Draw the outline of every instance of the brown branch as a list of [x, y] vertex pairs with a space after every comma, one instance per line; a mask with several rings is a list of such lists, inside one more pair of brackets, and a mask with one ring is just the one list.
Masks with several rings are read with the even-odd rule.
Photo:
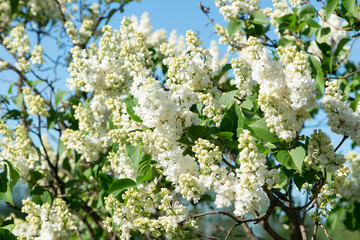
[[216, 237], [203, 235], [197, 235], [198, 238], [206, 238], [216, 240], [221, 240], [221, 239]]
[[318, 222], [321, 228], [323, 229], [326, 236], [329, 240], [333, 240], [332, 239], [328, 233], [327, 230], [320, 221]]
[[355, 74], [360, 73], [360, 70], [357, 70], [355, 71], [343, 76], [331, 77], [324, 77], [324, 79], [345, 79]]
[[55, 1], [57, 5], [63, 21], [65, 23], [67, 21], [65, 15], [62, 10], [60, 2], [57, 0], [55, 0]]
[[86, 228], [90, 235], [91, 240], [96, 240], [95, 234], [94, 233], [91, 227], [86, 219], [86, 217], [79, 213], [80, 212], [74, 211], [74, 214], [79, 217], [79, 218], [84, 224]]
[[230, 217], [232, 219], [236, 222], [240, 224], [246, 221], [247, 220], [243, 221], [239, 219], [233, 215], [227, 212], [223, 211], [210, 211], [208, 212], [202, 213], [192, 216], [189, 217], [189, 219], [195, 219], [203, 216], [210, 215], [218, 214]]
[[[262, 227], [273, 239], [278, 240], [286, 240], [283, 238], [277, 233], [272, 229], [268, 222], [268, 219], [264, 220], [263, 220], [258, 223], [262, 226]], [[256, 210], [254, 213], [254, 214], [257, 218], [259, 215], [259, 214]], [[269, 209], [271, 206], [270, 204], [270, 206]]]
[[235, 224], [228, 232], [224, 240], [229, 240], [227, 239], [231, 236], [230, 235], [235, 228], [241, 224]]
[[234, 169], [236, 168], [232, 165], [231, 164], [230, 162], [229, 164], [228, 160], [227, 162], [225, 158], [222, 158], [222, 160], [230, 169]]
[[104, 231], [107, 236], [108, 239], [113, 239], [113, 234], [110, 233], [104, 225], [103, 222], [102, 218], [91, 208], [85, 203], [83, 203], [82, 208], [87, 215], [92, 218], [95, 223]]
[[349, 136], [344, 136], [340, 143], [338, 145], [335, 149], [334, 152], [336, 152], [345, 141], [348, 137]]
[[318, 228], [318, 222], [316, 219], [313, 232], [313, 236], [312, 236], [311, 240], [315, 240], [316, 238], [316, 236]]
[[260, 239], [253, 234], [255, 233], [253, 233], [251, 228], [245, 223], [243, 223], [242, 226], [244, 230], [244, 231], [248, 237], [252, 240], [258, 240]]

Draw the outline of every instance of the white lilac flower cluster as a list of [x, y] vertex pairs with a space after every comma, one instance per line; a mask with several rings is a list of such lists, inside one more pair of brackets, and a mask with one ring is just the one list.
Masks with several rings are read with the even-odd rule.
[[360, 155], [354, 151], [350, 151], [345, 157], [347, 161], [351, 164], [350, 166], [350, 170], [351, 174], [350, 177], [341, 183], [340, 194], [344, 197], [350, 200], [357, 201], [359, 202], [360, 196], [360, 190], [359, 192], [360, 186]]
[[[334, 149], [329, 137], [325, 133], [320, 130], [314, 130], [314, 132], [311, 136], [309, 142], [307, 155], [304, 161], [305, 164], [313, 169], [318, 169], [325, 170], [324, 173], [327, 176], [331, 174], [331, 181], [323, 185], [317, 197], [317, 202], [319, 205], [319, 212], [312, 214], [313, 219], [320, 216], [320, 215], [326, 217], [329, 212], [335, 207], [336, 202], [334, 196], [342, 192], [343, 184], [346, 178], [349, 174], [349, 167], [346, 165], [344, 165], [346, 161], [342, 155], [335, 153]], [[308, 190], [314, 191], [310, 186]]]
[[36, 45], [33, 49], [31, 53], [31, 55], [30, 60], [32, 64], [36, 65], [40, 65], [44, 63], [45, 63], [45, 62], [42, 56], [43, 54], [43, 49], [41, 45]]
[[22, 92], [22, 93], [24, 96], [24, 100], [25, 104], [28, 109], [28, 113], [31, 114], [47, 117], [49, 117], [49, 112], [46, 107], [44, 99], [39, 95], [37, 95], [33, 94], [33, 93], [29, 87], [23, 87]]
[[145, 43], [145, 39], [142, 33], [136, 32], [128, 18], [124, 18], [120, 31], [114, 30], [108, 25], [103, 28], [103, 36], [100, 41], [99, 47], [91, 57], [86, 50], [81, 50], [77, 47], [72, 48], [72, 56], [73, 60], [69, 68], [71, 79], [68, 79], [68, 84], [71, 89], [81, 88], [84, 91], [88, 92], [93, 91], [104, 92], [108, 94], [118, 94], [119, 92], [125, 95], [129, 88], [134, 75], [133, 71], [137, 71], [139, 66], [133, 65], [136, 63], [147, 65], [151, 65], [151, 53]]
[[0, 160], [7, 160], [11, 162], [14, 166], [20, 170], [22, 176], [26, 179], [28, 175], [29, 170], [33, 169], [35, 165], [35, 160], [39, 159], [38, 154], [35, 148], [32, 144], [32, 142], [28, 135], [27, 131], [23, 125], [19, 125], [15, 127], [15, 132], [9, 129], [7, 125], [2, 121], [0, 121], [0, 133], [3, 137], [0, 141], [0, 149], [1, 147], [0, 156]]
[[73, 216], [67, 208], [65, 201], [59, 198], [55, 198], [52, 204], [48, 203], [45, 203], [40, 206], [40, 205], [33, 202], [28, 198], [28, 199], [23, 200], [22, 212], [27, 213], [26, 220], [31, 231], [27, 233], [31, 235], [26, 235], [15, 228], [12, 233], [19, 235], [19, 239], [30, 240], [41, 240], [46, 239], [59, 240], [63, 240], [70, 239], [75, 233], [76, 227]]
[[346, 160], [343, 156], [335, 153], [333, 146], [329, 137], [325, 133], [320, 130], [314, 130], [313, 134], [311, 134], [308, 147], [308, 152], [306, 157], [304, 161], [307, 165], [314, 169], [318, 168], [321, 169], [326, 169], [328, 173], [332, 174], [336, 174], [337, 171], [342, 168]]
[[236, 94], [239, 98], [243, 98], [248, 95], [251, 95], [253, 91], [256, 84], [256, 82], [252, 79], [251, 74], [250, 68], [247, 65], [245, 61], [244, 61], [240, 58], [233, 58], [231, 62], [232, 63], [232, 67], [234, 70], [233, 75], [234, 73], [235, 78], [233, 82], [236, 86], [239, 91], [240, 92]]
[[226, 21], [237, 20], [238, 20], [240, 14], [246, 14], [253, 15], [256, 11], [260, 9], [259, 4], [260, 4], [260, 0], [216, 0], [215, 4], [218, 7], [220, 12], [223, 16]]
[[195, 145], [192, 147], [192, 151], [195, 153], [195, 157], [198, 159], [199, 167], [203, 174], [207, 174], [211, 173], [211, 167], [214, 165], [218, 164], [222, 159], [222, 154], [220, 151], [218, 146], [216, 146], [208, 140], [204, 139], [199, 139], [195, 141]]
[[251, 60], [252, 77], [260, 86], [258, 101], [261, 109], [265, 114], [267, 125], [279, 137], [289, 141], [295, 138], [297, 133], [300, 129], [305, 120], [309, 117], [308, 109], [318, 107], [316, 100], [316, 82], [311, 77], [308, 63], [304, 52], [297, 52], [294, 47], [284, 48], [279, 48], [278, 52], [281, 61], [272, 60], [270, 57], [270, 52], [260, 44], [260, 40], [251, 36], [248, 40], [247, 58]]
[[30, 43], [29, 38], [30, 37], [25, 34], [25, 27], [22, 25], [17, 25], [16, 27], [12, 28], [10, 32], [10, 36], [4, 38], [3, 43], [3, 44], [8, 50], [11, 53], [17, 57], [17, 59], [16, 66], [20, 69], [18, 70], [24, 71], [30, 68], [30, 63], [26, 58], [26, 54], [27, 56], [30, 52]]
[[238, 216], [245, 216], [253, 211], [267, 206], [269, 200], [262, 187], [272, 186], [276, 182], [278, 177], [276, 170], [266, 170], [266, 160], [264, 155], [259, 153], [254, 139], [248, 130], [244, 130], [239, 139], [239, 150], [240, 148], [239, 158], [240, 168], [236, 169], [236, 175], [238, 179], [234, 184], [235, 195], [234, 208], [235, 206], [234, 214]]
[[[208, 50], [203, 47], [200, 47], [201, 43], [199, 39], [194, 31], [188, 31], [186, 35], [187, 46], [186, 51], [180, 52], [178, 51], [169, 44], [162, 44], [160, 50], [166, 57], [163, 62], [168, 68], [166, 85], [172, 92], [172, 97], [175, 102], [182, 107], [188, 108], [200, 100], [205, 106], [203, 110], [203, 114], [214, 119], [215, 123], [219, 124], [223, 115], [222, 115], [224, 108], [218, 101], [221, 96], [221, 92], [214, 86], [214, 82], [212, 80], [219, 72], [218, 59], [214, 59]], [[208, 91], [205, 95], [203, 91]]]
[[165, 30], [164, 29], [160, 29], [153, 32], [153, 28], [150, 20], [148, 12], [144, 12], [141, 17], [139, 22], [136, 16], [132, 15], [130, 21], [131, 19], [132, 25], [133, 27], [136, 32], [141, 32], [145, 38], [146, 40], [147, 45], [153, 47], [157, 50], [158, 50], [161, 44], [167, 42], [167, 35]]
[[[104, 222], [105, 227], [107, 227], [110, 232], [116, 231], [117, 235], [122, 239], [129, 240], [131, 236], [129, 232], [138, 231], [142, 233], [149, 231], [152, 237], [156, 238], [163, 236], [167, 239], [185, 239], [190, 236], [191, 232], [196, 228], [195, 221], [191, 220], [188, 220], [189, 215], [185, 206], [174, 200], [173, 196], [171, 196], [169, 190], [163, 188], [158, 197], [154, 196], [153, 200], [138, 190], [130, 188], [121, 196], [125, 200], [122, 204], [112, 195], [105, 198], [105, 209], [112, 214], [112, 218], [108, 217]], [[156, 207], [163, 211], [165, 214], [156, 219], [149, 218], [151, 215], [155, 213], [155, 207]], [[161, 200], [154, 200], [161, 198]]]
[[90, 162], [98, 159], [101, 154], [106, 152], [111, 143], [111, 139], [108, 134], [109, 128], [108, 124], [110, 113], [106, 106], [102, 95], [95, 95], [90, 103], [76, 106], [74, 106], [75, 112], [74, 116], [79, 122], [79, 130], [66, 129], [61, 137], [61, 140], [68, 149], [74, 150], [82, 154], [82, 158]]
[[327, 82], [327, 86], [325, 90], [325, 95], [322, 101], [323, 107], [324, 105], [324, 110], [327, 115], [328, 119], [328, 124], [333, 132], [341, 135], [349, 137], [358, 144], [360, 144], [360, 110], [359, 106], [355, 112], [350, 108], [350, 104], [346, 101], [341, 100], [343, 99], [342, 93], [340, 89], [338, 89], [338, 81], [336, 80], [331, 82]]

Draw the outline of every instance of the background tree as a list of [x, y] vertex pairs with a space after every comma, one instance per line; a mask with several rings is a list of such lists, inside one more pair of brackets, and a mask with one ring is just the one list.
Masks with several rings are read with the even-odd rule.
[[[162, 30], [153, 31], [148, 14], [144, 13], [140, 19], [124, 17], [118, 31], [107, 25], [113, 15], [124, 10], [132, 1], [36, 1], [9, 0], [0, 2], [0, 69], [11, 83], [7, 94], [1, 96], [0, 146], [1, 150], [0, 198], [18, 213], [1, 220], [0, 239], [43, 239], [227, 239], [268, 237], [275, 239], [315, 239], [320, 231], [329, 239], [341, 216], [345, 214], [344, 226], [351, 231], [360, 231], [359, 168], [360, 157], [355, 151], [344, 155], [336, 153], [345, 142], [352, 142], [353, 149], [360, 144], [359, 72], [357, 62], [349, 59], [358, 36], [360, 17], [356, 0], [333, 0], [325, 2], [293, 1], [276, 1], [268, 8], [258, 1], [242, 0], [216, 0], [215, 4], [227, 22], [227, 26], [220, 25], [212, 18], [209, 7], [199, 3], [199, 7], [219, 37], [219, 43], [227, 45], [229, 53], [222, 60], [216, 43], [206, 50], [196, 32], [188, 30], [185, 37]], [[310, 120], [324, 115], [332, 132], [341, 137], [333, 145], [327, 133], [318, 128], [310, 135], [304, 131]], [[30, 192], [20, 208], [14, 205], [12, 190], [19, 179], [26, 183]], [[217, 227], [216, 233], [209, 228], [210, 222], [203, 222], [207, 217], [218, 220], [210, 223]], [[67, 92], [64, 87], [64, 68], [68, 68]], [[266, 234], [260, 233], [256, 225], [261, 226]], [[218, 216], [228, 219], [231, 223], [219, 220]], [[272, 219], [283, 224], [273, 224]]]

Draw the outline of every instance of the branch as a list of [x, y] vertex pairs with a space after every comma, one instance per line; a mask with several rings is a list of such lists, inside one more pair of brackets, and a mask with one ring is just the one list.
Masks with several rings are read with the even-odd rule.
[[92, 231], [91, 227], [84, 216], [79, 213], [80, 212], [74, 211], [74, 214], [80, 218], [78, 219], [82, 219], [80, 220], [84, 223], [86, 228], [90, 235], [91, 240], [96, 240], [96, 238], [93, 231]]
[[243, 223], [242, 226], [247, 236], [252, 240], [258, 240], [260, 239], [253, 234], [255, 233], [253, 233], [251, 228], [245, 223]]
[[82, 208], [87, 215], [92, 218], [95, 223], [106, 233], [108, 239], [113, 239], [113, 235], [109, 232], [108, 231], [106, 227], [104, 226], [102, 218], [91, 208], [85, 203], [83, 203]]
[[324, 77], [324, 79], [344, 79], [349, 77], [357, 73], [360, 73], [360, 70], [357, 70], [355, 71], [343, 76], [331, 77]]
[[221, 240], [221, 239], [216, 237], [203, 235], [197, 235], [198, 238], [206, 238], [216, 240]]
[[225, 240], [229, 240], [227, 239], [229, 238], [231, 233], [236, 227], [240, 225], [241, 224], [235, 224], [229, 231], [226, 236], [225, 239]]
[[320, 221], [318, 222], [321, 228], [323, 229], [326, 236], [329, 240], [333, 240], [332, 239], [328, 233], [327, 230]]
[[336, 152], [345, 141], [348, 137], [349, 136], [344, 136], [340, 143], [338, 145], [335, 149], [334, 152]]

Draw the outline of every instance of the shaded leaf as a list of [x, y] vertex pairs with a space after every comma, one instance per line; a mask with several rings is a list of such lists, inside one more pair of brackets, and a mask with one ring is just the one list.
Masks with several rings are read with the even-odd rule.
[[116, 197], [122, 192], [128, 189], [129, 188], [137, 187], [137, 186], [136, 182], [131, 179], [127, 178], [122, 178], [124, 179], [119, 179], [113, 182], [110, 187], [109, 192], [109, 194], [115, 195], [113, 196]]

